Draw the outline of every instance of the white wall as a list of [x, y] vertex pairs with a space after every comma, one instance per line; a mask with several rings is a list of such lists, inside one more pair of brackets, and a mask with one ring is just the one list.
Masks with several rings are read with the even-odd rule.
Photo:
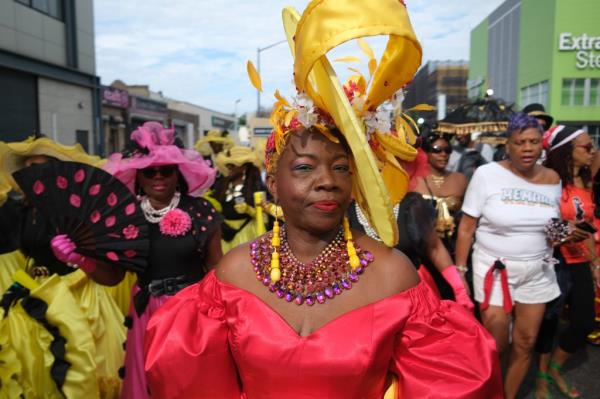
[[88, 139], [90, 147], [90, 152], [94, 152], [92, 139], [93, 127], [92, 96], [92, 90], [47, 79], [38, 78], [38, 93], [40, 124], [40, 132], [50, 137], [54, 137], [53, 117], [56, 122], [56, 138], [59, 142], [70, 145], [76, 143], [76, 130], [85, 130], [89, 132]]
[[30, 8], [11, 0], [0, 0], [0, 48], [13, 52], [66, 67], [66, 48], [65, 27], [64, 23]]
[[[13, 0], [0, 0], [0, 48], [19, 54], [62, 66], [66, 66], [66, 35], [64, 22], [58, 20], [17, 2]], [[79, 66], [78, 70], [95, 75], [94, 25], [93, 14], [93, 0], [75, 0], [76, 16], [77, 48]]]

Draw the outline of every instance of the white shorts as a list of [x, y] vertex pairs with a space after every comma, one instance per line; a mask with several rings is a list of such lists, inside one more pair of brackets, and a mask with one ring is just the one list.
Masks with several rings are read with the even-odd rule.
[[[519, 260], [501, 258], [506, 267], [508, 278], [508, 282], [512, 303], [536, 304], [547, 303], [559, 296], [560, 292], [552, 262], [548, 261], [552, 254], [535, 259]], [[485, 298], [484, 287], [484, 281], [486, 274], [498, 257], [486, 253], [475, 245], [472, 257], [474, 295], [476, 302], [483, 303]], [[496, 271], [494, 275], [489, 304], [497, 306], [503, 306], [503, 294], [500, 273]]]

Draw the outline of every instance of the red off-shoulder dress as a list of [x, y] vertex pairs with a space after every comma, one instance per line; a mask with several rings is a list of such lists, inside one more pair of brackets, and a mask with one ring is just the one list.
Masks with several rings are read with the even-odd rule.
[[211, 272], [199, 283], [184, 289], [162, 307], [149, 322], [146, 338], [146, 371], [152, 397], [164, 399], [171, 398], [293, 398], [382, 398], [387, 390], [388, 375], [396, 375], [398, 382], [398, 398], [464, 398], [503, 398], [500, 369], [494, 340], [474, 318], [455, 302], [438, 300], [424, 283], [397, 294], [343, 314], [307, 336], [301, 336], [278, 314], [256, 296], [244, 290], [221, 281]]

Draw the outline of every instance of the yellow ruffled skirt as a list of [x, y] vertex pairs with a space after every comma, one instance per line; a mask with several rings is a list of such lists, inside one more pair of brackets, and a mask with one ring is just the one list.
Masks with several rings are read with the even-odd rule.
[[[224, 240], [221, 240], [221, 245], [223, 254], [236, 247], [241, 244], [251, 241], [255, 239], [259, 236], [257, 226], [256, 220], [252, 219], [238, 232], [232, 240], [228, 242]], [[225, 220], [224, 222], [235, 228], [240, 224], [242, 224], [238, 222], [243, 222], [243, 220]]]
[[125, 316], [128, 314], [131, 298], [131, 293], [134, 286], [137, 280], [137, 275], [133, 272], [127, 271], [124, 278], [117, 286], [105, 286], [104, 288], [113, 299], [121, 311], [123, 316]]
[[19, 250], [11, 252], [0, 255], [0, 296], [12, 285], [13, 281], [13, 276], [16, 271], [20, 269], [24, 270], [26, 265], [26, 261], [25, 257]]
[[[117, 372], [124, 362], [124, 352], [122, 346], [125, 339], [125, 329], [121, 312], [112, 298], [103, 287], [90, 280], [82, 271], [78, 270], [66, 276], [54, 275], [38, 280], [39, 286], [31, 291], [29, 295], [13, 304], [0, 322], [0, 328], [5, 344], [0, 349], [0, 360], [4, 357], [12, 359], [9, 378], [17, 382], [17, 387], [6, 388], [4, 384], [4, 369], [0, 374], [3, 384], [0, 390], [0, 398], [10, 397], [20, 389], [25, 398], [119, 398], [121, 382]], [[51, 373], [53, 365], [59, 364], [50, 347], [57, 338], [50, 333], [48, 326], [57, 328], [59, 334], [65, 341], [64, 359], [69, 363], [62, 386], [58, 387]], [[38, 314], [47, 306], [44, 316], [48, 323], [45, 327], [40, 321], [33, 318], [23, 305], [29, 297], [41, 300], [36, 302]]]

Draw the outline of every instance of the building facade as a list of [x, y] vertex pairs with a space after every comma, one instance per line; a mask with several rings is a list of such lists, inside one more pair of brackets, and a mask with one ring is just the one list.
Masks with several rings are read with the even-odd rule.
[[516, 103], [519, 109], [530, 103], [542, 103], [557, 122], [584, 127], [598, 142], [600, 134], [600, 2], [596, 0], [507, 0], [471, 31], [469, 84], [469, 97], [479, 96], [488, 88], [494, 89], [494, 95], [507, 101]]
[[3, 92], [0, 98], [0, 141], [20, 141], [37, 132], [66, 144], [79, 143], [91, 153], [103, 153], [103, 141], [100, 126], [100, 93], [99, 80], [95, 73], [93, 0], [0, 0], [0, 86]]
[[456, 61], [447, 60], [449, 61], [430, 61], [419, 69], [412, 82], [407, 86], [405, 98], [403, 105], [405, 109], [423, 103], [439, 107], [445, 107], [445, 111], [451, 111], [468, 100], [467, 91], [467, 80], [469, 72], [469, 66], [467, 62], [462, 60]]
[[197, 140], [202, 137], [211, 129], [234, 131], [236, 118], [232, 115], [213, 110], [187, 102], [175, 100], [164, 96], [161, 92], [151, 91], [148, 85], [128, 85], [120, 80], [116, 80], [109, 86], [102, 86], [102, 124], [107, 152], [121, 151], [128, 142], [130, 133], [139, 126], [148, 121], [157, 121], [166, 126], [174, 126], [177, 135], [186, 147], [192, 148]]
[[117, 151], [121, 151], [126, 145], [128, 138], [128, 111], [130, 104], [130, 97], [128, 91], [110, 86], [101, 86], [102, 120], [102, 128], [104, 140], [104, 145], [105, 153], [109, 154]]

